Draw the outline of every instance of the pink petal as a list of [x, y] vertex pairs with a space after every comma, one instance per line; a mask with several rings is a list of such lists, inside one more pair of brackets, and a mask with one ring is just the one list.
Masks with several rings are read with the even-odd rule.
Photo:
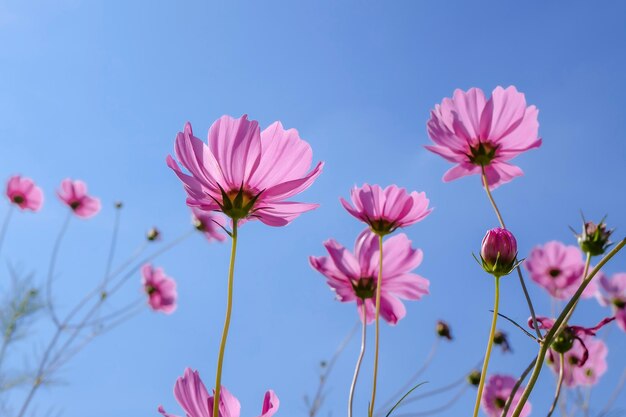
[[262, 409], [262, 413], [260, 417], [270, 417], [274, 415], [278, 410], [280, 402], [273, 390], [269, 390], [265, 393]]
[[273, 202], [269, 203], [263, 203], [263, 207], [254, 212], [254, 217], [256, 217], [265, 224], [271, 226], [284, 226], [288, 224], [304, 212], [310, 211], [315, 209], [320, 206], [317, 204], [290, 202]]

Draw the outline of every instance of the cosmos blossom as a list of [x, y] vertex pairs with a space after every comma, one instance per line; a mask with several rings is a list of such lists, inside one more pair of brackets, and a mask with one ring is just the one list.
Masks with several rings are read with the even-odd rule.
[[[323, 243], [330, 256], [314, 257], [309, 258], [311, 266], [326, 277], [327, 283], [336, 294], [338, 300], [342, 302], [356, 302], [362, 320], [362, 306], [365, 302], [367, 324], [375, 319], [375, 297], [379, 263], [378, 236], [366, 228], [357, 238], [353, 253], [332, 239]], [[406, 315], [406, 309], [400, 299], [417, 300], [428, 294], [429, 280], [411, 272], [421, 264], [423, 257], [422, 250], [412, 248], [411, 242], [405, 234], [398, 234], [387, 239], [383, 245], [383, 267], [380, 314], [389, 323], [394, 325]]]
[[600, 290], [597, 294], [597, 298], [600, 304], [604, 306], [611, 306], [616, 318], [617, 325], [621, 330], [626, 331], [626, 273], [616, 273], [609, 279], [603, 275], [599, 279], [599, 286]]
[[[595, 385], [607, 369], [606, 357], [608, 353], [608, 349], [603, 341], [593, 338], [601, 328], [613, 321], [616, 317], [610, 317], [602, 320], [596, 326], [588, 328], [581, 326], [567, 326], [560, 332], [561, 336], [556, 339], [548, 353], [547, 363], [557, 375], [560, 369], [559, 351], [564, 353], [564, 383], [569, 387]], [[539, 316], [537, 320], [540, 329], [549, 330], [554, 326], [555, 320]], [[532, 318], [528, 318], [528, 326], [532, 328]]]
[[[524, 265], [529, 272], [532, 280], [547, 291], [554, 298], [563, 300], [572, 297], [582, 282], [584, 269], [584, 263], [580, 249], [572, 245], [566, 245], [557, 241], [552, 241], [540, 246], [536, 246], [532, 250], [524, 263]], [[582, 298], [589, 298], [594, 296], [597, 291], [597, 286], [596, 279], [593, 279], [582, 294]]]
[[422, 220], [433, 210], [428, 208], [429, 201], [424, 192], [419, 193], [414, 191], [409, 193], [404, 189], [392, 184], [384, 189], [377, 185], [364, 184], [361, 188], [354, 187], [351, 192], [352, 205], [342, 198], [340, 200], [345, 209], [353, 216], [369, 225], [374, 232], [380, 235], [388, 234], [401, 227], [406, 227]]
[[176, 282], [171, 278], [166, 276], [162, 268], [153, 268], [151, 264], [147, 264], [142, 267], [141, 273], [142, 275], [142, 285], [148, 297], [148, 303], [152, 310], [162, 312], [166, 314], [170, 314], [176, 310], [177, 293], [176, 286]]
[[95, 215], [99, 212], [101, 207], [100, 200], [87, 194], [87, 187], [84, 181], [68, 179], [62, 180], [60, 189], [57, 192], [58, 197], [73, 211], [75, 215], [81, 218], [89, 218]]
[[[481, 401], [482, 407], [487, 417], [501, 417], [503, 410], [516, 382], [516, 378], [506, 375], [493, 374], [487, 381]], [[520, 386], [514, 397], [508, 412], [507, 417], [513, 414], [513, 412], [520, 399], [524, 390], [524, 386]], [[526, 417], [530, 415], [532, 409], [531, 405], [528, 401], [523, 408], [520, 417]]]
[[440, 105], [436, 105], [427, 124], [428, 134], [435, 145], [425, 146], [428, 150], [441, 156], [456, 165], [444, 174], [443, 181], [448, 182], [467, 175], [481, 174], [483, 167], [490, 188], [495, 188], [523, 174], [520, 168], [507, 162], [527, 150], [541, 146], [541, 140], [538, 136], [538, 109], [534, 106], [527, 106], [524, 94], [517, 91], [514, 86], [503, 88], [499, 86], [493, 90], [491, 97], [487, 100], [482, 90], [477, 88], [472, 88], [467, 91], [455, 90], [452, 98], [445, 98]]
[[284, 226], [306, 211], [314, 210], [319, 205], [285, 201], [310, 187], [322, 171], [323, 163], [318, 163], [313, 170], [309, 171], [312, 161], [312, 150], [308, 143], [301, 139], [295, 129], [285, 130], [280, 122], [275, 122], [261, 132], [257, 121], [249, 121], [245, 115], [239, 118], [223, 116], [214, 123], [209, 130], [207, 145], [193, 135], [191, 124], [187, 123], [183, 131], [176, 134], [175, 153], [180, 163], [190, 174], [184, 173], [173, 157], [168, 156], [167, 163], [183, 183], [187, 196], [187, 205], [207, 211], [220, 211], [237, 221], [245, 219], [252, 220], [257, 219], [270, 226]]
[[[213, 413], [214, 397], [209, 394], [197, 371], [187, 368], [182, 376], [177, 379], [174, 389], [174, 394], [175, 398], [188, 417], [212, 417]], [[219, 417], [240, 417], [240, 404], [237, 398], [232, 395], [223, 385], [221, 388], [219, 410]], [[274, 415], [279, 407], [279, 399], [272, 390], [268, 390], [265, 394], [260, 417], [270, 417]], [[158, 410], [164, 417], [177, 417], [176, 415], [165, 412], [163, 407], [159, 406]]]
[[16, 175], [11, 177], [7, 183], [6, 194], [10, 202], [17, 206], [22, 210], [39, 211], [42, 206], [44, 197], [41, 189], [29, 178]]
[[226, 225], [225, 219], [221, 216], [216, 215], [215, 213], [202, 210], [196, 207], [191, 207], [192, 215], [192, 222], [194, 226], [198, 231], [202, 232], [208, 241], [223, 241], [227, 238], [223, 232], [223, 229]]

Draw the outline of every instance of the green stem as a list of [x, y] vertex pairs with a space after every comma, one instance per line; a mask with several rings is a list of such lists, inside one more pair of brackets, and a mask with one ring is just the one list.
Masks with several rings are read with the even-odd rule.
[[353, 403], [354, 394], [357, 381], [360, 370], [361, 364], [364, 356], [366, 345], [366, 330], [367, 324], [366, 309], [366, 305], [365, 300], [363, 300], [362, 307], [362, 333], [360, 350], [355, 369], [352, 382], [350, 387], [348, 409], [348, 417], [352, 417]]
[[220, 393], [223, 358], [231, 319], [233, 292], [234, 272], [237, 243], [237, 220], [233, 220], [232, 235], [232, 242], [230, 262], [229, 268], [228, 285], [227, 305], [226, 314], [221, 340], [217, 365], [215, 388], [213, 411], [213, 416], [219, 416]]
[[503, 417], [507, 417], [510, 408], [513, 400], [519, 388], [527, 376], [534, 367], [537, 359], [536, 356], [529, 364], [520, 377], [516, 382], [506, 402], [501, 415]]
[[11, 204], [8, 210], [2, 225], [2, 227], [0, 231], [0, 254], [1, 252], [4, 240], [12, 214], [14, 210], [14, 208], [13, 204]]
[[[591, 259], [591, 255], [587, 252], [586, 260], [582, 277], [584, 282], [587, 278], [588, 273], [590, 266]], [[562, 328], [558, 330], [562, 331], [564, 327], [566, 327], [573, 314], [574, 311], [577, 306], [579, 300], [575, 303], [563, 322], [561, 326]]]
[[383, 235], [379, 235], [379, 271], [376, 289], [376, 302], [375, 325], [375, 345], [374, 366], [373, 377], [372, 394], [368, 412], [369, 417], [373, 416], [375, 404], [377, 383], [379, 352], [379, 339], [380, 335], [379, 329], [380, 307], [381, 293], [383, 270]]
[[[528, 305], [529, 310], [531, 314], [534, 329], [536, 333], [538, 338], [541, 339], [542, 337], [537, 321], [535, 312], [534, 307], [526, 286], [522, 273], [520, 266], [518, 265], [516, 268], [518, 275], [519, 281], [521, 286]], [[503, 229], [507, 229], [503, 219], [498, 207], [491, 193], [487, 179], [485, 171], [484, 166], [481, 166], [482, 174], [482, 179], [485, 191], [490, 202], [495, 212], [500, 224]]]
[[565, 364], [564, 359], [564, 354], [560, 352], [559, 359], [559, 373], [558, 380], [556, 388], [555, 396], [552, 404], [546, 417], [551, 417], [556, 408], [562, 387], [564, 376], [564, 368]]
[[607, 262], [621, 250], [626, 244], [626, 238], [623, 238], [608, 254], [607, 253], [593, 269], [564, 308], [552, 327], [545, 337], [540, 349], [533, 372], [530, 377], [529, 382], [520, 399], [511, 417], [519, 417], [525, 404], [528, 399], [541, 372], [543, 363], [549, 347], [554, 339], [560, 332], [562, 323], [569, 314], [571, 309], [574, 308], [580, 297], [593, 278]]
[[499, 284], [500, 278], [499, 276], [495, 276], [495, 293], [493, 315], [491, 327], [485, 357], [483, 364], [474, 410], [473, 417], [477, 417], [479, 412], [480, 405], [488, 368], [491, 353], [493, 345], [494, 335], [495, 334], [499, 308], [500, 288]]

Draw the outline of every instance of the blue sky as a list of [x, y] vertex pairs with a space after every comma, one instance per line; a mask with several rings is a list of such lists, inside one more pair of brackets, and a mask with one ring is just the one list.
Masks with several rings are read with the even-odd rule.
[[[242, 402], [244, 416], [258, 415], [264, 390], [273, 387], [281, 399], [281, 416], [306, 415], [301, 397], [316, 390], [316, 363], [328, 357], [356, 321], [354, 306], [336, 303], [321, 277], [308, 266], [307, 256], [323, 254], [322, 242], [332, 236], [350, 247], [362, 226], [341, 208], [337, 199], [362, 182], [398, 185], [426, 192], [436, 210], [425, 221], [405, 231], [426, 256], [418, 272], [431, 280], [432, 296], [408, 305], [408, 316], [395, 328], [383, 326], [379, 399], [387, 398], [421, 364], [434, 339], [434, 322], [441, 317], [450, 322], [457, 340], [443, 346], [425, 378], [433, 388], [456, 378], [481, 357], [490, 319], [492, 283], [472, 260], [485, 230], [497, 224], [476, 176], [443, 185], [441, 177], [450, 164], [422, 149], [428, 142], [425, 126], [431, 107], [458, 88], [516, 85], [538, 109], [544, 146], [515, 159], [527, 174], [494, 193], [524, 255], [535, 245], [554, 239], [574, 242], [567, 225], [579, 225], [579, 209], [592, 219], [608, 213], [611, 225], [626, 231], [624, 180], [626, 176], [626, 118], [625, 2], [571, 2], [564, 4], [540, 2], [353, 2], [175, 2], [74, 0], [22, 2], [9, 0], [0, 4], [0, 177], [20, 172], [35, 179], [46, 190], [46, 206], [40, 214], [15, 216], [2, 255], [3, 268], [9, 260], [43, 280], [53, 240], [65, 214], [53, 191], [66, 176], [84, 179], [106, 207], [94, 220], [73, 222], [61, 254], [57, 296], [62, 310], [103, 274], [115, 200], [125, 201], [118, 262], [140, 244], [145, 230], [156, 224], [170, 240], [190, 227], [182, 187], [164, 163], [177, 131], [189, 120], [200, 138], [218, 116], [248, 114], [265, 126], [277, 119], [296, 129], [313, 147], [315, 159], [327, 162], [323, 175], [298, 199], [322, 204], [287, 227], [275, 229], [254, 223], [243, 226], [236, 275], [236, 301], [223, 382]], [[62, 410], [64, 416], [155, 416], [158, 403], [177, 412], [171, 386], [187, 365], [198, 369], [211, 386], [224, 310], [228, 245], [208, 244], [196, 235], [157, 261], [179, 282], [180, 308], [170, 317], [147, 312], [92, 344], [62, 374], [65, 384], [43, 391], [37, 401], [37, 411]], [[336, 365], [323, 414], [343, 414], [358, 343], [354, 339]], [[592, 396], [594, 407], [601, 408], [625, 366], [626, 335], [615, 328], [608, 336], [610, 369]], [[511, 336], [516, 355], [495, 354], [491, 371], [519, 373], [532, 356], [535, 345], [504, 324]], [[503, 312], [523, 322], [528, 314], [516, 278], [503, 280]], [[554, 381], [547, 369], [532, 400], [538, 415], [547, 410]], [[357, 396], [357, 413], [364, 413], [369, 396], [370, 350]], [[590, 300], [576, 313], [581, 323], [594, 324], [607, 313]], [[42, 331], [38, 342], [13, 352], [11, 366], [20, 366], [23, 355], [39, 348], [47, 335]], [[474, 400], [469, 392], [444, 416], [466, 415]], [[548, 314], [549, 300], [540, 288], [530, 287], [539, 311]], [[416, 403], [410, 410], [425, 410], [445, 401], [446, 397]], [[626, 271], [626, 255], [620, 254], [606, 271]], [[133, 298], [139, 289], [130, 287], [125, 297]], [[626, 408], [625, 395], [618, 402]]]

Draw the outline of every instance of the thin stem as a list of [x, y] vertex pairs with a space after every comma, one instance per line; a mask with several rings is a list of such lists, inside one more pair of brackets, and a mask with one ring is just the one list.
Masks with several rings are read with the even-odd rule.
[[555, 395], [553, 402], [546, 417], [551, 417], [557, 406], [562, 387], [564, 376], [564, 369], [565, 365], [564, 358], [564, 354], [560, 352], [559, 357], [559, 372]]
[[514, 398], [521, 385], [527, 376], [534, 367], [537, 360], [536, 356], [529, 364], [516, 382], [506, 402], [501, 415], [502, 417], [506, 417], [511, 406]]
[[[541, 339], [542, 337], [537, 321], [535, 312], [534, 307], [526, 286], [520, 266], [518, 265], [516, 268], [518, 275], [519, 280], [530, 311], [533, 323], [533, 327], [536, 333], [538, 338]], [[488, 198], [491, 204], [494, 209], [496, 215], [502, 228], [506, 230], [506, 226], [503, 219], [498, 207], [491, 193], [487, 179], [485, 171], [484, 166], [481, 166], [482, 174], [482, 182]]]
[[498, 315], [500, 292], [500, 287], [499, 285], [500, 277], [495, 275], [495, 293], [493, 315], [491, 327], [486, 351], [480, 378], [474, 410], [473, 416], [477, 417], [478, 415], [488, 368], [491, 353], [493, 345], [493, 341], [496, 329]]
[[[582, 279], [583, 281], [586, 280], [590, 266], [591, 259], [591, 255], [587, 252], [586, 258]], [[570, 320], [573, 313], [578, 304], [578, 299], [576, 303], [575, 303], [563, 322], [563, 326], [566, 326], [569, 321]]]
[[47, 305], [54, 323], [58, 326], [60, 326], [60, 322], [53, 307], [52, 298], [52, 283], [59, 250], [64, 236], [67, 230], [72, 215], [72, 211], [68, 211], [67, 215], [64, 221], [53, 247], [48, 273], [46, 284], [46, 289]]
[[339, 345], [331, 358], [328, 362], [320, 376], [320, 382], [313, 401], [309, 404], [307, 399], [306, 401], [309, 408], [309, 417], [314, 417], [322, 406], [324, 398], [324, 388], [330, 374], [331, 373], [338, 358], [345, 349], [352, 338], [359, 328], [360, 326], [360, 321], [357, 321], [348, 334]]
[[534, 369], [530, 377], [529, 382], [520, 399], [514, 411], [512, 417], [519, 417], [525, 404], [528, 399], [541, 372], [543, 363], [549, 347], [556, 336], [560, 333], [562, 324], [572, 308], [574, 307], [582, 294], [593, 278], [607, 262], [619, 252], [626, 244], [626, 238], [624, 238], [607, 254], [605, 255], [593, 269], [564, 308], [552, 327], [546, 335], [540, 349]]
[[373, 375], [372, 394], [368, 412], [369, 417], [372, 417], [374, 413], [376, 394], [378, 369], [379, 353], [379, 345], [380, 331], [379, 326], [381, 293], [383, 270], [383, 236], [379, 234], [379, 270], [376, 291], [376, 302], [375, 325], [375, 345], [374, 366]]
[[434, 359], [441, 339], [440, 337], [437, 337], [433, 343], [431, 348], [424, 362], [420, 368], [411, 376], [403, 386], [390, 397], [388, 401], [384, 403], [380, 410], [377, 412], [380, 412], [385, 409], [393, 403], [397, 397], [399, 397], [404, 394], [427, 369]]
[[117, 208], [115, 211], [114, 223], [110, 246], [106, 264], [105, 273], [102, 280], [101, 288], [105, 288], [107, 283], [110, 278], [110, 274], [115, 253], [118, 239], [119, 228], [121, 208]]
[[464, 385], [449, 401], [442, 405], [438, 407], [429, 410], [409, 413], [401, 414], [395, 416], [398, 417], [405, 417], [426, 416], [435, 415], [440, 413], [448, 409], [454, 405], [463, 395], [467, 389], [468, 389], [469, 385]]
[[602, 417], [608, 414], [614, 403], [617, 399], [624, 386], [626, 383], [626, 370], [625, 368], [618, 383], [606, 404], [603, 408], [598, 417]]
[[13, 204], [11, 204], [4, 219], [0, 233], [0, 253], [1, 255], [4, 240], [12, 214], [14, 210], [14, 208]]
[[236, 254], [237, 240], [237, 220], [233, 220], [232, 233], [232, 242], [228, 281], [228, 289], [226, 314], [219, 351], [217, 366], [215, 388], [213, 411], [213, 416], [219, 416], [220, 393], [221, 385], [222, 367], [226, 344], [231, 318], [233, 293], [234, 271]]
[[348, 410], [348, 417], [352, 417], [353, 409], [353, 400], [357, 381], [360, 369], [365, 352], [366, 346], [366, 333], [367, 323], [366, 304], [364, 299], [362, 305], [362, 324], [361, 341], [360, 350], [356, 364], [354, 373], [349, 393]]

